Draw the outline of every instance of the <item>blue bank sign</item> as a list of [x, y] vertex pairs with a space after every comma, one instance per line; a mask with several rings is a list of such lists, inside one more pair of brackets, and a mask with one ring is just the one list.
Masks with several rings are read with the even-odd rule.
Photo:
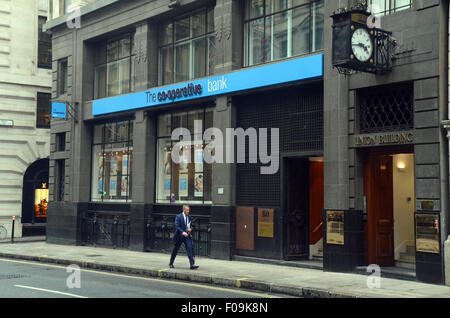
[[289, 60], [268, 65], [245, 69], [222, 75], [198, 79], [191, 81], [179, 83], [167, 86], [157, 87], [146, 91], [117, 96], [93, 101], [92, 110], [94, 116], [136, 109], [140, 108], [156, 106], [190, 100], [232, 93], [280, 84], [319, 77], [323, 76], [323, 53], [311, 56]]
[[52, 118], [60, 118], [65, 119], [66, 117], [67, 107], [66, 103], [60, 102], [52, 102]]

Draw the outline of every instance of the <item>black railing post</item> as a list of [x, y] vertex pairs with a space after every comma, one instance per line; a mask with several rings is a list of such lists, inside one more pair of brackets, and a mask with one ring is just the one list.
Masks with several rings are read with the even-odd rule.
[[111, 233], [111, 241], [114, 249], [117, 248], [117, 242], [118, 236], [117, 238], [118, 228], [118, 216], [115, 216], [114, 219], [112, 226]]
[[92, 238], [94, 247], [96, 247], [97, 240], [96, 236], [97, 228], [97, 215], [95, 212], [94, 215], [92, 225], [93, 230], [92, 231]]

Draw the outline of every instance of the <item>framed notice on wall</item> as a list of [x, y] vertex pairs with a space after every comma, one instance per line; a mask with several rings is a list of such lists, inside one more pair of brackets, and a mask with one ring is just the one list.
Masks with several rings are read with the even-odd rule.
[[262, 237], [273, 238], [274, 236], [274, 210], [270, 209], [258, 208], [258, 237]]
[[331, 244], [344, 245], [344, 211], [326, 211], [327, 233], [326, 231], [327, 240], [327, 244]]
[[415, 215], [416, 237], [416, 251], [419, 252], [433, 253], [440, 254], [440, 233], [439, 218], [439, 214], [434, 214], [418, 213]]
[[202, 197], [203, 195], [203, 174], [201, 173], [197, 173], [195, 174], [194, 183], [194, 196], [197, 197]]

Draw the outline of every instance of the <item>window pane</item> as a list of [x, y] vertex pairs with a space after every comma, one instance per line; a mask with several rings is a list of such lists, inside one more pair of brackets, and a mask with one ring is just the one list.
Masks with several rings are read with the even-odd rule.
[[169, 22], [171, 23], [165, 23], [162, 27], [160, 31], [160, 44], [161, 46], [169, 44], [173, 42], [173, 23]]
[[173, 83], [173, 47], [171, 46], [169, 47], [161, 48], [160, 51], [160, 74], [161, 78], [160, 80], [160, 84], [164, 85], [165, 84]]
[[214, 7], [210, 8], [209, 8], [207, 12], [207, 33], [214, 32], [215, 27], [214, 16]]
[[106, 55], [106, 49], [107, 47], [106, 42], [101, 42], [96, 45], [96, 64], [104, 64], [107, 62]]
[[118, 62], [119, 68], [119, 94], [122, 94], [130, 92], [130, 59], [128, 58], [126, 59], [121, 60]]
[[244, 49], [245, 51], [246, 65], [253, 65], [265, 62], [265, 55], [264, 48], [265, 50], [264, 35], [264, 19], [259, 19], [254, 21], [248, 22], [245, 27], [245, 42]]
[[194, 125], [196, 120], [201, 121], [201, 128], [199, 137], [199, 139], [202, 139], [204, 126], [203, 117], [203, 109], [199, 110], [196, 110], [188, 112], [188, 127], [187, 127], [191, 133], [193, 137], [192, 138], [196, 137], [194, 135], [195, 130], [193, 129], [195, 128]]
[[119, 94], [119, 66], [118, 62], [113, 62], [108, 64], [107, 65], [107, 96], [115, 95]]
[[175, 41], [177, 41], [189, 38], [190, 36], [190, 27], [189, 25], [190, 17], [179, 20], [178, 19], [175, 23]]
[[171, 114], [166, 114], [158, 116], [158, 137], [164, 137], [171, 136]]
[[95, 89], [94, 98], [97, 99], [106, 97], [106, 80], [107, 70], [106, 65], [101, 65], [103, 66], [97, 66], [95, 70]]
[[395, 0], [395, 12], [407, 9], [411, 7], [411, 0]]
[[190, 43], [189, 43], [180, 44], [175, 47], [175, 72], [174, 81], [176, 82], [190, 80]]
[[50, 128], [50, 104], [51, 94], [43, 93], [37, 93], [37, 102], [36, 123], [36, 128]]
[[293, 7], [306, 4], [310, 2], [310, 0], [292, 0], [292, 7]]
[[264, 1], [262, 0], [246, 0], [245, 6], [246, 16], [245, 14], [246, 19], [250, 19], [259, 17], [263, 16], [264, 12]]
[[288, 0], [266, 0], [266, 15], [283, 10], [287, 9], [288, 4]]
[[324, 1], [322, 0], [317, 2], [313, 3], [312, 7], [311, 36], [311, 48], [312, 52], [318, 51], [323, 49], [323, 36], [324, 14]]
[[173, 113], [172, 116], [172, 130], [183, 127], [184, 128], [188, 128], [187, 117], [187, 113], [183, 112], [179, 112], [181, 113]]
[[106, 125], [105, 123], [104, 141], [102, 142], [107, 143], [112, 143], [117, 141], [116, 124], [117, 123], [107, 123]]
[[116, 125], [117, 137], [117, 141], [128, 141], [129, 139], [129, 135], [128, 137], [129, 131], [129, 121], [123, 121], [121, 122], [117, 122]]
[[207, 108], [205, 111], [205, 121], [203, 129], [205, 130], [213, 127], [213, 112], [214, 112], [213, 108]]
[[119, 41], [118, 56], [119, 58], [123, 58], [131, 55], [131, 46], [130, 37], [128, 34], [128, 36], [124, 38]]
[[206, 40], [203, 36], [202, 38], [194, 41], [193, 44], [193, 50], [194, 48], [193, 57], [194, 61], [193, 70], [194, 71], [193, 78], [196, 78], [205, 76], [206, 72], [205, 73], [206, 63]]
[[191, 17], [192, 35], [192, 37], [197, 37], [205, 34], [206, 30], [206, 16], [204, 11], [203, 11], [196, 14]]
[[271, 40], [268, 44], [268, 48], [267, 52], [270, 57], [268, 60], [276, 60], [288, 57], [288, 17], [287, 19], [288, 14], [285, 12], [271, 16], [266, 19], [266, 38]]
[[118, 41], [112, 41], [107, 43], [107, 62], [114, 61], [118, 59]]
[[171, 142], [170, 138], [158, 138], [157, 152], [158, 156], [157, 157], [157, 201], [160, 202], [169, 203], [171, 197], [172, 179], [171, 175], [172, 170], [171, 151]]
[[[92, 170], [91, 201], [101, 201], [102, 199], [104, 185], [103, 174], [103, 154], [101, 145], [97, 145], [93, 147], [92, 154], [93, 158], [92, 159]], [[97, 127], [102, 127], [100, 126], [94, 126]]]
[[309, 53], [309, 16], [310, 18], [309, 6], [304, 7], [300, 7], [292, 10], [292, 54], [293, 56], [305, 54]]
[[386, 0], [371, 0], [371, 3], [372, 13], [376, 14], [381, 13], [385, 14], [384, 13], [389, 9], [386, 6]]
[[207, 37], [208, 45], [208, 51], [207, 70], [207, 75], [213, 75], [215, 71], [216, 62], [215, 55], [216, 50], [215, 43], [215, 35], [211, 35]]

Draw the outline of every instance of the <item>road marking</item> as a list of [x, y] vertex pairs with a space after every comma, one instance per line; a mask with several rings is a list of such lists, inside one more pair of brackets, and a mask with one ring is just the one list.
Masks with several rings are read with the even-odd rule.
[[170, 269], [161, 269], [163, 270], [158, 270], [158, 277], [162, 277], [162, 273], [169, 270]]
[[87, 297], [73, 294], [61, 292], [58, 291], [45, 289], [28, 286], [20, 285], [14, 285], [14, 287], [29, 289], [34, 290], [57, 294], [74, 297], [77, 298], [89, 298]]
[[[265, 298], [281, 298], [283, 297], [260, 293], [241, 290], [236, 290], [225, 288], [218, 287], [214, 286], [202, 285], [191, 282], [189, 283], [181, 282], [158, 278], [154, 278], [135, 276], [131, 274], [127, 275], [107, 272], [99, 270], [92, 270], [80, 268], [81, 271], [111, 276], [144, 280], [152, 281], [157, 282], [162, 282], [170, 284], [189, 286], [193, 286], [201, 288], [223, 291], [234, 293], [243, 294]], [[30, 261], [25, 261], [5, 259], [0, 259], [0, 261], [20, 263], [41, 266], [58, 268], [66, 270], [67, 266], [56, 265], [50, 264], [41, 263]]]
[[246, 280], [248, 280], [248, 278], [239, 278], [241, 279], [237, 279], [236, 282], [236, 287], [240, 288], [241, 286], [241, 281]]

